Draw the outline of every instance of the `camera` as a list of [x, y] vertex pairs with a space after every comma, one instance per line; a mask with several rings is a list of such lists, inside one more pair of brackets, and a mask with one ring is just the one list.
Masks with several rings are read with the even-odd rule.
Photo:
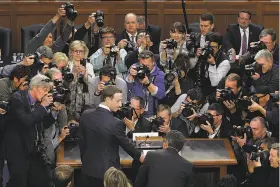
[[93, 14], [95, 18], [95, 21], [98, 27], [103, 27], [104, 23], [104, 12], [100, 11], [102, 10], [97, 10], [95, 14], [94, 12]]
[[62, 8], [64, 8], [66, 12], [66, 15], [69, 20], [74, 21], [78, 15], [77, 11], [75, 9], [74, 5], [69, 2], [66, 2], [63, 6], [62, 4]]
[[244, 138], [244, 134], [246, 134], [247, 138], [248, 139], [246, 140], [251, 139], [253, 138], [253, 134], [252, 130], [250, 126], [243, 126], [245, 127], [237, 126], [233, 126], [232, 133], [231, 132], [232, 136], [234, 136]]
[[41, 53], [37, 52], [33, 53], [35, 54], [31, 54], [25, 55], [29, 57], [31, 56], [35, 56], [29, 59], [34, 59], [34, 62], [32, 66], [39, 71], [41, 71], [44, 65], [44, 63], [40, 61], [41, 55], [42, 57]]
[[51, 92], [53, 98], [53, 102], [57, 102], [63, 104], [65, 104], [67, 100], [67, 97], [70, 92], [70, 90], [66, 88], [63, 87], [62, 82], [61, 84], [54, 82], [54, 84], [59, 84], [56, 88], [50, 91], [50, 94]]
[[253, 161], [257, 161], [258, 159], [259, 157], [260, 159], [260, 163], [261, 161], [262, 165], [265, 165], [265, 161], [268, 160], [269, 155], [269, 151], [263, 149], [262, 147], [254, 145], [245, 144], [242, 148], [245, 153], [249, 153], [249, 159]]
[[167, 46], [165, 47], [168, 49], [172, 49], [177, 48], [177, 43], [174, 39], [170, 38], [172, 39], [166, 39], [165, 41]]
[[8, 112], [10, 107], [9, 102], [4, 101], [0, 101], [0, 108], [6, 111], [7, 112]]
[[279, 94], [280, 92], [276, 93], [270, 93], [270, 96], [273, 103], [279, 102]]
[[64, 81], [68, 82], [72, 82], [74, 79], [74, 75], [70, 72], [70, 68], [67, 68], [65, 67], [61, 70]]
[[207, 60], [210, 54], [213, 56], [214, 56], [214, 51], [212, 47], [210, 46], [210, 42], [208, 41], [206, 41], [205, 45], [201, 50], [201, 54], [199, 58], [201, 59], [199, 60]]
[[70, 93], [70, 90], [66, 88], [63, 86], [63, 82], [58, 80], [54, 80], [53, 82], [55, 87], [55, 89], [59, 94], [66, 95]]
[[231, 89], [227, 88], [223, 89], [217, 89], [217, 92], [221, 93], [220, 94], [220, 100], [223, 101], [228, 101], [226, 100], [230, 101], [228, 100], [234, 101], [235, 97], [234, 94]]
[[[80, 64], [86, 68], [86, 63], [87, 65], [88, 59], [86, 58], [84, 58], [80, 60]], [[84, 83], [84, 75], [83, 74], [79, 74], [78, 78], [78, 82], [80, 83]]]
[[77, 141], [78, 139], [78, 125], [75, 123], [71, 123], [66, 127], [64, 128], [69, 128], [69, 135], [65, 137], [67, 138], [64, 139], [64, 141]]
[[247, 76], [251, 76], [255, 74], [256, 72], [256, 62], [254, 62], [254, 63], [246, 65], [245, 66], [245, 73]]
[[150, 71], [147, 66], [140, 64], [138, 64], [135, 69], [137, 72], [136, 78], [137, 77], [140, 79], [144, 79], [146, 75], [147, 76], [151, 75], [150, 74]]
[[116, 85], [116, 83], [111, 79], [105, 83], [105, 86], [112, 85]]
[[253, 42], [253, 45], [250, 45], [249, 49], [247, 50], [250, 52], [251, 56], [254, 55], [259, 51], [263, 49], [267, 49], [267, 48], [264, 42], [260, 41], [258, 42]]
[[133, 108], [130, 107], [130, 102], [126, 102], [128, 103], [124, 103], [120, 109], [121, 110], [119, 110], [116, 112], [115, 112], [114, 116], [121, 120], [124, 120], [122, 119], [126, 118], [131, 120], [133, 115]]
[[118, 46], [114, 45], [113, 44], [110, 48], [110, 55], [111, 57], [115, 57], [117, 54], [117, 53], [119, 50]]
[[206, 121], [207, 121], [212, 125], [214, 120], [212, 115], [208, 113], [205, 113], [199, 116], [194, 119], [194, 123], [197, 127], [198, 126], [202, 124], [207, 124]]
[[193, 111], [192, 108], [196, 108], [194, 107], [196, 106], [191, 103], [186, 103], [182, 102], [183, 105], [184, 103], [184, 109], [182, 111], [182, 115], [185, 117], [189, 117], [187, 116], [193, 115]]
[[127, 41], [126, 51], [128, 52], [133, 51], [136, 49], [135, 43], [132, 41]]
[[179, 69], [175, 69], [171, 72], [166, 74], [164, 78], [167, 83], [170, 84], [178, 77], [178, 78], [182, 78], [181, 71]]
[[191, 58], [196, 56], [196, 52], [197, 48], [201, 47], [200, 46], [199, 35], [199, 33], [191, 32], [189, 38], [189, 39], [186, 43], [186, 48], [187, 48], [189, 52], [188, 56]]
[[248, 107], [252, 105], [252, 103], [251, 99], [256, 102], [258, 103], [258, 99], [257, 96], [254, 95], [250, 97], [246, 96], [244, 96], [241, 98], [237, 100], [239, 106], [243, 109], [248, 109]]
[[153, 119], [151, 123], [152, 123], [152, 130], [156, 132], [158, 131], [160, 126], [163, 126], [165, 121], [164, 120], [162, 117], [155, 117], [157, 118]]

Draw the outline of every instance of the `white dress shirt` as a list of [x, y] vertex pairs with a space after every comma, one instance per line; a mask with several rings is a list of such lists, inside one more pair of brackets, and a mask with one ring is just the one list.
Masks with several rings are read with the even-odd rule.
[[[239, 56], [242, 55], [242, 45], [243, 37], [244, 33], [242, 28], [240, 27], [239, 26], [241, 36], [240, 47]], [[247, 43], [246, 41], [248, 47], [249, 35], [249, 28], [248, 26], [245, 30], [246, 35], [247, 39]]]
[[200, 44], [200, 48], [204, 48], [205, 42], [206, 42], [205, 39], [206, 41], [206, 36], [202, 35], [201, 34]]
[[211, 136], [210, 133], [208, 137], [210, 139], [213, 139], [217, 134], [220, 130], [221, 124], [216, 128], [215, 127], [214, 132]]
[[100, 103], [99, 106], [100, 107], [105, 109], [111, 112], [110, 108], [102, 103]]
[[[131, 131], [126, 125], [126, 134]], [[138, 118], [135, 122], [134, 120], [134, 127], [135, 127], [138, 121]]]
[[209, 77], [211, 84], [211, 86], [215, 87], [216, 86], [217, 86], [221, 79], [226, 76], [226, 75], [230, 69], [231, 68], [230, 66], [230, 62], [227, 60], [225, 60], [221, 62], [218, 67], [215, 65], [209, 65], [208, 71], [209, 73]]
[[[136, 41], [137, 31], [134, 35], [134, 41], [133, 41], [136, 45]], [[130, 39], [130, 41], [132, 41], [132, 37], [131, 39], [132, 35], [132, 34], [128, 32], [127, 33]]]

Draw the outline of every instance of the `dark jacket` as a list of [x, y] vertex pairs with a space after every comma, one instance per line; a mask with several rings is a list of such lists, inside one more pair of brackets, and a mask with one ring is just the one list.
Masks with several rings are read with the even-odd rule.
[[180, 131], [187, 139], [188, 135], [188, 130], [187, 126], [185, 122], [179, 118], [172, 118], [170, 122], [170, 128], [171, 130], [175, 130]]
[[134, 187], [173, 187], [171, 186], [178, 187], [190, 187], [194, 186], [193, 169], [193, 165], [187, 160], [183, 158], [179, 155], [177, 151], [171, 148], [167, 148], [166, 150], [152, 151], [148, 152], [145, 158], [145, 160], [138, 173]]
[[262, 167], [258, 167], [254, 168], [254, 172], [250, 175], [250, 187], [262, 187], [266, 186], [273, 187], [279, 187], [279, 168], [273, 168], [271, 167], [267, 169], [266, 168], [261, 166]]
[[131, 138], [133, 137], [133, 133], [151, 132], [152, 130], [152, 126], [151, 122], [147, 120], [147, 119], [142, 116], [138, 119], [138, 120], [135, 126], [135, 127], [134, 131], [131, 131], [127, 133], [127, 135], [130, 139]]
[[80, 152], [82, 164], [82, 170], [83, 174], [99, 179], [104, 179], [104, 173], [112, 166], [119, 169], [120, 168], [119, 145], [132, 157], [137, 160], [139, 160], [141, 153], [131, 144], [129, 142], [128, 138], [127, 138], [123, 129], [123, 122], [113, 116], [113, 115], [109, 110], [99, 107], [94, 110], [88, 110], [83, 113], [80, 119], [79, 132], [79, 142]]
[[[240, 31], [239, 24], [232, 24], [228, 25], [227, 31], [224, 38], [224, 46], [228, 51], [230, 48], [234, 48], [236, 52], [236, 54], [239, 54], [240, 49], [241, 45], [241, 35]], [[258, 27], [251, 24], [249, 24], [249, 32], [248, 49], [249, 47], [251, 42], [255, 42], [259, 41], [259, 35], [261, 31], [262, 30]]]

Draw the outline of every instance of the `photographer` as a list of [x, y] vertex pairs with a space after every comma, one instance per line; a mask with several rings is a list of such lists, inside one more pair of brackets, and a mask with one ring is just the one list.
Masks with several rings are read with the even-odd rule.
[[255, 75], [254, 73], [251, 77], [252, 85], [253, 87], [250, 89], [253, 91], [255, 87], [262, 85], [266, 85], [271, 87], [273, 90], [274, 91], [278, 91], [279, 89], [279, 68], [277, 65], [273, 64], [273, 57], [271, 53], [267, 50], [262, 50], [258, 52], [255, 57], [256, 62], [255, 69]]
[[83, 41], [80, 41], [76, 40], [71, 43], [69, 50], [69, 58], [70, 60], [68, 66], [70, 70], [74, 77], [73, 82], [72, 80], [69, 84], [70, 96], [70, 102], [71, 103], [67, 104], [67, 108], [68, 116], [69, 120], [73, 120], [78, 121], [83, 110], [86, 104], [90, 106], [93, 104], [91, 100], [90, 94], [88, 90], [89, 84], [91, 84], [92, 80], [95, 75], [93, 71], [93, 65], [87, 62], [88, 49], [86, 45]]
[[56, 167], [53, 175], [53, 179], [54, 187], [71, 187], [74, 175], [74, 168], [68, 165], [61, 165]]
[[125, 64], [125, 57], [127, 54], [126, 50], [122, 48], [124, 47], [119, 46], [115, 46], [116, 34], [114, 29], [109, 27], [106, 27], [101, 30], [100, 35], [100, 36], [102, 40], [102, 47], [97, 50], [94, 54], [90, 56], [90, 62], [93, 66], [95, 72], [98, 73], [102, 67], [106, 64], [109, 64], [116, 68], [117, 72], [117, 74], [121, 76], [122, 77], [121, 75], [127, 71], [127, 68]]
[[268, 130], [273, 133], [272, 134], [273, 137], [278, 137], [279, 133], [279, 105], [273, 102], [272, 98], [270, 94], [271, 92], [271, 88], [267, 86], [258, 86], [260, 87], [256, 87], [255, 93], [253, 96], [251, 100], [252, 105], [248, 106], [249, 113], [247, 117], [247, 119], [252, 119], [253, 117], [260, 116], [264, 117], [268, 122]]
[[[232, 126], [230, 123], [223, 114], [224, 114], [224, 112], [223, 108], [220, 104], [216, 103], [212, 103], [208, 108], [207, 112], [209, 116], [208, 115], [208, 120], [206, 120], [206, 123], [202, 124], [199, 125], [200, 129], [195, 129], [195, 130], [191, 136], [197, 138], [207, 138], [211, 139], [216, 138], [229, 138], [231, 133]], [[195, 117], [199, 119], [199, 116]], [[199, 123], [198, 121], [195, 123]], [[212, 121], [207, 121], [209, 120], [211, 120]]]
[[[55, 161], [55, 155], [56, 151], [55, 151], [61, 141], [63, 141], [68, 134], [69, 136], [69, 129], [67, 125], [67, 120], [68, 120], [66, 108], [63, 102], [61, 101], [55, 101], [56, 98], [54, 98], [54, 101], [51, 107], [51, 112], [53, 119], [52, 118], [53, 123], [52, 124], [49, 128], [44, 130], [44, 140], [45, 142], [47, 155], [50, 160], [51, 164], [55, 167], [56, 162]], [[62, 73], [56, 68], [51, 68], [46, 72], [46, 76], [48, 76], [54, 83], [54, 85], [53, 89], [57, 90], [63, 88], [62, 85]], [[65, 97], [62, 93], [60, 96], [64, 96]]]
[[[186, 29], [184, 25], [180, 22], [176, 22], [171, 26], [170, 31], [170, 39], [167, 39], [163, 41], [161, 41], [160, 46], [160, 64], [165, 67], [165, 70], [169, 70], [179, 54], [185, 54], [189, 55], [189, 52], [186, 45], [186, 41], [185, 37], [186, 33]], [[190, 69], [191, 69], [196, 65], [197, 61], [197, 57], [193, 53], [194, 57], [191, 57], [189, 62], [190, 64]]]
[[52, 59], [54, 63], [55, 67], [56, 67], [60, 70], [61, 70], [66, 67], [68, 66], [68, 57], [66, 56], [67, 55], [61, 52], [57, 52], [53, 55], [53, 59]]
[[188, 137], [188, 130], [184, 121], [178, 118], [174, 118], [172, 117], [171, 108], [167, 105], [159, 105], [157, 109], [157, 112], [156, 119], [152, 121], [153, 125], [153, 131], [157, 131], [159, 132], [161, 136], [166, 136], [164, 135], [172, 130], [177, 130], [181, 132], [184, 136], [184, 137]]
[[195, 88], [188, 90], [187, 94], [183, 94], [178, 98], [176, 102], [171, 108], [172, 116], [175, 118], [179, 117], [181, 119], [186, 123], [188, 130], [189, 135], [193, 133], [196, 129], [197, 132], [200, 128], [196, 126], [193, 121], [197, 116], [202, 114], [206, 112], [208, 108], [209, 104], [208, 102], [205, 102], [203, 94], [202, 94], [200, 89], [193, 89]]
[[138, 96], [134, 96], [136, 97], [132, 97], [130, 101], [130, 106], [133, 110], [133, 112], [132, 119], [124, 118], [124, 123], [126, 126], [126, 133], [129, 138], [132, 138], [133, 134], [133, 133], [146, 132], [151, 132], [152, 130], [152, 126], [150, 122], [151, 121], [149, 121], [143, 117], [143, 115], [145, 107], [145, 103], [144, 99]]
[[115, 85], [123, 91], [123, 96], [122, 101], [123, 103], [127, 102], [127, 85], [125, 81], [123, 79], [116, 76], [117, 74], [115, 67], [114, 67], [111, 65], [107, 64], [101, 68], [99, 72], [99, 76], [94, 77], [89, 87], [89, 92], [92, 98], [93, 102], [94, 105], [97, 106], [101, 103], [102, 97], [101, 99], [102, 92], [107, 85]]
[[8, 114], [8, 126], [6, 126], [6, 131], [4, 136], [5, 148], [5, 153], [8, 165], [10, 178], [7, 187], [36, 187], [40, 186], [45, 187], [52, 187], [49, 161], [47, 156], [43, 138], [43, 130], [49, 127], [52, 124], [46, 122], [50, 116], [48, 107], [53, 101], [53, 97], [49, 93], [52, 88], [53, 84], [48, 77], [41, 75], [37, 75], [32, 78], [28, 90], [20, 91], [13, 94], [10, 103], [11, 107]]
[[[129, 98], [135, 96], [139, 96], [145, 99], [145, 108], [144, 117], [150, 117], [156, 113], [156, 111], [158, 100], [162, 99], [165, 95], [164, 77], [164, 73], [155, 65], [153, 53], [145, 50], [139, 54], [139, 61], [140, 65], [138, 64], [132, 65], [129, 70], [129, 74], [125, 79], [127, 83], [128, 87]], [[137, 67], [142, 67], [138, 72]]]
[[230, 63], [225, 54], [221, 51], [222, 45], [222, 38], [219, 33], [213, 32], [207, 33], [206, 40], [207, 41], [205, 47], [201, 49], [201, 54], [199, 57], [199, 62], [197, 63], [200, 63], [202, 67], [201, 68], [203, 69], [200, 76], [202, 80], [202, 91], [206, 96], [211, 94], [215, 92], [217, 86], [221, 79], [226, 76], [230, 69]]
[[270, 155], [269, 157], [270, 165], [269, 169], [262, 165], [260, 156], [255, 161], [248, 160], [248, 161], [252, 167], [253, 171], [251, 174], [249, 179], [250, 183], [250, 187], [261, 187], [265, 186], [274, 187], [278, 187], [279, 185], [279, 143], [273, 143], [271, 147], [269, 154]]
[[35, 52], [41, 45], [46, 46], [51, 48], [53, 52], [57, 52], [62, 51], [62, 50], [68, 39], [71, 32], [72, 22], [75, 20], [68, 20], [66, 26], [64, 27], [62, 32], [63, 34], [57, 38], [55, 42], [53, 42], [53, 35], [52, 33], [56, 25], [55, 25], [60, 18], [66, 16], [66, 11], [64, 7], [60, 7], [57, 11], [56, 15], [42, 28], [38, 34], [29, 41], [25, 48], [25, 54], [31, 54]]
[[185, 54], [179, 54], [176, 59], [173, 65], [173, 70], [165, 75], [166, 87], [167, 88], [166, 95], [160, 102], [162, 104], [166, 104], [170, 106], [172, 106], [181, 94], [183, 94], [187, 93], [190, 89], [194, 87], [194, 80], [188, 73], [190, 68], [189, 57]]

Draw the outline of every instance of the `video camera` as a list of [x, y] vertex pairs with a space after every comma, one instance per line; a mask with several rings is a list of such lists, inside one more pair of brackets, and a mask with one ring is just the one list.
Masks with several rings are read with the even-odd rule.
[[250, 45], [249, 49], [248, 50], [251, 55], [252, 56], [253, 56], [259, 51], [263, 49], [267, 49], [267, 48], [264, 42], [260, 41], [258, 42], [253, 42], [253, 45]]
[[69, 2], [66, 2], [65, 4], [61, 6], [61, 7], [65, 9], [67, 18], [72, 21], [74, 21], [78, 15], [78, 13], [75, 9], [74, 5]]
[[244, 134], [246, 134], [247, 138], [248, 139], [246, 140], [251, 139], [253, 138], [253, 134], [252, 130], [250, 126], [243, 126], [245, 127], [237, 126], [233, 126], [232, 133], [231, 131], [232, 136], [241, 137], [239, 138], [244, 138]]
[[180, 70], [176, 68], [174, 70], [169, 73], [166, 74], [164, 78], [167, 83], [170, 84], [178, 77], [179, 79], [183, 77]]
[[158, 131], [160, 126], [163, 126], [165, 121], [164, 120], [162, 117], [155, 117], [157, 118], [153, 119], [151, 123], [152, 123], [152, 130], [156, 132]]
[[140, 64], [138, 64], [138, 66], [137, 64], [135, 69], [137, 72], [136, 78], [137, 77], [142, 80], [143, 79], [144, 79], [146, 75], [148, 77], [150, 75], [150, 71], [147, 66]]
[[174, 39], [170, 38], [171, 39], [166, 39], [165, 41], [167, 46], [165, 47], [168, 49], [172, 49], [177, 48], [177, 43]]
[[75, 123], [71, 123], [66, 127], [64, 128], [69, 128], [69, 135], [65, 137], [64, 141], [70, 142], [74, 142], [78, 140], [79, 139], [78, 136], [78, 125]]
[[206, 121], [207, 121], [212, 125], [214, 121], [213, 117], [212, 115], [208, 113], [205, 113], [195, 118], [194, 119], [194, 123], [197, 127], [198, 126], [202, 124], [207, 124]]
[[94, 13], [91, 14], [94, 15], [95, 19], [95, 21], [98, 27], [103, 27], [104, 23], [104, 12], [100, 10], [98, 10]]
[[206, 61], [209, 57], [210, 53], [213, 57], [214, 55], [214, 51], [212, 47], [210, 46], [210, 42], [208, 41], [207, 40], [204, 46], [201, 50], [201, 54], [199, 58], [201, 60]]
[[231, 89], [227, 88], [223, 88], [225, 89], [217, 89], [217, 92], [221, 93], [220, 94], [220, 100], [223, 101], [228, 101], [226, 100], [230, 101], [229, 100], [233, 101], [235, 100], [235, 96]]
[[128, 103], [124, 103], [120, 109], [121, 110], [119, 110], [116, 112], [115, 112], [114, 116], [121, 120], [124, 120], [122, 119], [126, 118], [131, 120], [133, 115], [133, 108], [130, 107], [130, 102], [126, 102]]
[[186, 47], [188, 50], [189, 51], [188, 56], [191, 58], [196, 56], [196, 52], [197, 48], [201, 47], [200, 46], [199, 35], [199, 33], [191, 32], [189, 38], [189, 39], [186, 43]]
[[65, 67], [60, 71], [62, 72], [63, 80], [67, 82], [72, 82], [74, 79], [74, 75], [70, 72], [70, 68]]

